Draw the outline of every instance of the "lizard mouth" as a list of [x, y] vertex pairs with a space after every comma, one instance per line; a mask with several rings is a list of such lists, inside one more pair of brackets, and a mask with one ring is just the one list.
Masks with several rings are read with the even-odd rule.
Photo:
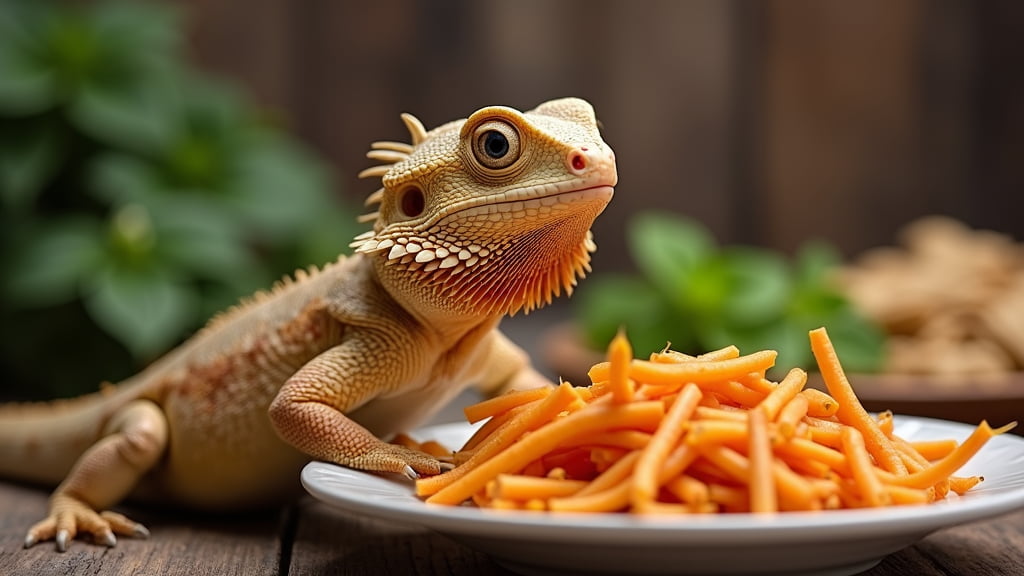
[[458, 204], [424, 224], [424, 228], [432, 231], [437, 227], [444, 227], [457, 220], [463, 221], [483, 217], [492, 222], [504, 221], [507, 216], [523, 219], [525, 225], [530, 221], [573, 206], [582, 202], [597, 201], [609, 202], [613, 194], [613, 182], [581, 187], [566, 188], [564, 183], [554, 184], [507, 191], [500, 194], [475, 198]]

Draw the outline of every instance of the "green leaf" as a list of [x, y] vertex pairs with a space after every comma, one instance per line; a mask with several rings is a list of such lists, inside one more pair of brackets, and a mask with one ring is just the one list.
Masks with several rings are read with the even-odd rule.
[[323, 265], [337, 260], [339, 255], [351, 252], [349, 245], [355, 236], [365, 230], [365, 225], [357, 222], [355, 210], [350, 209], [346, 206], [332, 206], [332, 209], [323, 210], [319, 216], [310, 222], [304, 232], [298, 239], [297, 254], [297, 262], [302, 264]]
[[76, 127], [92, 137], [107, 144], [147, 154], [154, 154], [169, 145], [175, 135], [180, 115], [176, 83], [166, 74], [147, 73], [138, 78], [115, 82], [90, 81], [84, 84], [70, 108], [69, 115]]
[[152, 211], [159, 197], [165, 194], [160, 177], [153, 165], [135, 156], [113, 152], [96, 157], [91, 163], [86, 175], [87, 187], [92, 196], [109, 205], [136, 203], [142, 204]]
[[46, 3], [16, 2], [6, 2], [0, 12], [0, 114], [19, 117], [33, 115], [51, 108], [57, 101], [56, 77], [54, 71], [48, 67], [42, 57], [43, 47], [39, 31], [45, 28], [53, 18], [51, 7]]
[[796, 256], [795, 267], [796, 271], [795, 275], [797, 283], [803, 285], [819, 285], [827, 283], [830, 274], [841, 262], [841, 257], [834, 247], [823, 242], [817, 241], [811, 241], [802, 245]]
[[92, 25], [101, 37], [107, 38], [121, 49], [133, 49], [139, 52], [131, 56], [163, 61], [172, 56], [180, 47], [182, 38], [181, 29], [181, 16], [179, 8], [171, 4], [120, 0], [103, 3], [92, 15]]
[[689, 273], [714, 249], [715, 243], [708, 231], [694, 221], [680, 217], [651, 213], [641, 213], [630, 221], [627, 231], [630, 251], [634, 260], [642, 273], [660, 290], [667, 295], [676, 294]]
[[91, 289], [84, 299], [87, 311], [97, 323], [124, 345], [138, 358], [152, 357], [170, 346], [184, 335], [184, 331], [195, 322], [195, 311], [197, 307], [197, 297], [193, 288], [182, 284], [157, 268], [141, 269], [124, 267], [111, 263], [98, 271], [91, 284]]
[[22, 209], [26, 208], [39, 196], [43, 188], [54, 176], [65, 154], [65, 135], [55, 122], [45, 119], [34, 119], [30, 121], [0, 121], [0, 202], [9, 208]]
[[778, 254], [764, 250], [745, 247], [738, 247], [722, 251], [729, 279], [727, 293], [722, 311], [724, 321], [741, 326], [761, 325], [782, 318], [791, 292], [791, 284], [789, 268], [785, 260]]
[[727, 301], [728, 294], [732, 287], [732, 280], [726, 261], [718, 254], [712, 254], [695, 263], [684, 276], [680, 275], [675, 292], [668, 295], [678, 312], [691, 316], [695, 319], [704, 318], [720, 319]]
[[325, 210], [329, 210], [327, 184], [324, 174], [310, 161], [295, 149], [279, 141], [273, 142], [268, 141], [244, 150], [239, 163], [237, 177], [231, 186], [232, 192], [228, 200], [241, 217], [262, 237], [272, 242], [286, 241], [303, 232], [310, 221], [315, 220]]
[[94, 269], [100, 258], [103, 240], [102, 226], [98, 221], [88, 217], [80, 216], [53, 221], [31, 232], [23, 238], [21, 246], [14, 255], [11, 273], [4, 275], [3, 297], [18, 308], [29, 308], [53, 305], [69, 301], [78, 296], [80, 282]]

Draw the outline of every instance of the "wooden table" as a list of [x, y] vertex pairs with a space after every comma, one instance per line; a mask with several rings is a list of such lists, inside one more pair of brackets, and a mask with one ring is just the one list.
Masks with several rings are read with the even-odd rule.
[[[123, 539], [112, 549], [75, 541], [66, 553], [57, 553], [49, 542], [25, 551], [22, 547], [25, 529], [43, 516], [47, 495], [43, 490], [0, 482], [0, 576], [110, 576], [187, 575], [191, 576], [310, 575], [471, 575], [490, 576], [510, 574], [485, 556], [440, 535], [415, 527], [348, 516], [307, 497], [284, 510], [256, 513], [239, 517], [206, 517], [128, 507], [123, 510], [152, 529], [151, 540]], [[1024, 574], [1024, 510], [998, 518], [940, 531], [911, 547], [890, 556], [865, 575], [875, 576], [920, 575], [968, 576]]]

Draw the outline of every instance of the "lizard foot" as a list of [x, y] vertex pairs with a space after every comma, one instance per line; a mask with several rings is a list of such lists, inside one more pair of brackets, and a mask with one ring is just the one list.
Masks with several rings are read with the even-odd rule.
[[52, 496], [49, 517], [31, 527], [26, 536], [24, 544], [27, 549], [40, 541], [55, 540], [57, 551], [65, 552], [71, 541], [80, 533], [88, 533], [96, 543], [111, 547], [115, 546], [117, 541], [116, 534], [142, 538], [149, 537], [149, 531], [141, 524], [135, 522], [120, 514], [109, 511], [97, 512], [77, 498], [64, 494]]
[[450, 463], [441, 462], [433, 456], [417, 450], [398, 445], [381, 442], [376, 446], [347, 464], [354, 468], [373, 471], [398, 473], [414, 480], [423, 475], [436, 475], [453, 467]]

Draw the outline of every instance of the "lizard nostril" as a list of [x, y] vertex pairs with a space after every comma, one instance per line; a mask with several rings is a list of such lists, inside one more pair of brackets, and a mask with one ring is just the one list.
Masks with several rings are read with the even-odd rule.
[[578, 175], [583, 173], [583, 172], [587, 167], [587, 159], [584, 153], [586, 149], [581, 149], [579, 150], [575, 150], [568, 155], [568, 164], [571, 171]]

